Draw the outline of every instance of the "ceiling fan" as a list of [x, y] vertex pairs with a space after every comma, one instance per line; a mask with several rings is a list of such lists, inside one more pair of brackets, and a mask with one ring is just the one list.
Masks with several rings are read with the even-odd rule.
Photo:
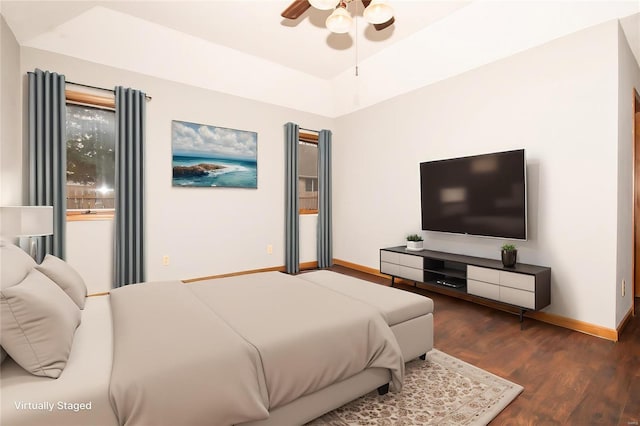
[[[281, 14], [282, 17], [293, 20], [298, 18], [308, 9], [312, 6], [321, 10], [327, 10], [334, 9], [334, 12], [327, 18], [326, 23], [328, 29], [333, 32], [338, 33], [345, 33], [349, 31], [352, 19], [347, 9], [348, 4], [357, 0], [294, 0]], [[395, 21], [393, 14], [393, 9], [389, 6], [385, 0], [360, 0], [365, 8], [363, 15], [366, 20], [372, 24], [376, 30], [380, 31], [392, 25]]]

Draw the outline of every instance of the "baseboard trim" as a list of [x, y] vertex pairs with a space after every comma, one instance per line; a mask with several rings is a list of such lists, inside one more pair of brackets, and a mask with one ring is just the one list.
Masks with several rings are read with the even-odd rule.
[[617, 328], [618, 337], [619, 337], [626, 326], [631, 320], [635, 315], [634, 305], [632, 305], [632, 306], [627, 313]]
[[[286, 266], [276, 266], [272, 267], [262, 268], [257, 269], [241, 271], [229, 273], [207, 276], [180, 280], [186, 284], [213, 279], [237, 276], [262, 272], [269, 272], [273, 271], [280, 272], [286, 272]], [[313, 261], [311, 262], [305, 262], [300, 264], [300, 270], [317, 269], [318, 265], [318, 261]]]
[[333, 259], [333, 264], [341, 266], [351, 269], [366, 273], [380, 277], [387, 278], [391, 279], [389, 275], [383, 274], [377, 269], [372, 268], [345, 261], [340, 259]]
[[619, 331], [615, 329], [612, 329], [573, 319], [554, 314], [539, 311], [537, 312], [528, 312], [524, 315], [529, 318], [535, 319], [543, 322], [558, 326], [598, 337], [617, 342], [619, 338]]
[[305, 262], [300, 264], [300, 270], [305, 270], [318, 269], [318, 263], [317, 261], [314, 261], [310, 262]]
[[284, 266], [278, 266], [274, 267], [270, 267], [251, 270], [240, 271], [236, 272], [214, 275], [180, 280], [184, 283], [187, 284], [195, 282], [208, 280], [213, 279], [229, 277], [237, 276], [255, 273], [262, 272], [278, 271], [282, 272], [286, 270]]
[[[620, 334], [622, 330], [631, 317], [631, 310], [617, 329], [612, 329], [557, 315], [540, 311], [530, 311], [525, 313], [525, 317], [587, 334], [597, 337], [617, 342]], [[444, 289], [438, 293], [445, 294], [490, 307], [512, 313], [517, 313], [517, 310], [511, 310], [506, 306], [484, 300], [476, 299], [473, 296], [461, 297]], [[338, 259], [334, 259], [335, 264], [362, 272], [368, 273], [375, 276], [391, 278], [390, 276], [381, 273], [376, 269], [364, 266]], [[397, 279], [398, 284], [413, 285], [413, 283], [406, 280]], [[426, 289], [426, 286], [420, 288]]]

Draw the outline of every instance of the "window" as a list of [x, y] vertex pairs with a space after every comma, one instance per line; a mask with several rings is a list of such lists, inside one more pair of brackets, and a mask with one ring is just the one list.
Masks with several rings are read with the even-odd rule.
[[115, 150], [115, 115], [113, 99], [105, 98], [67, 91], [66, 125], [67, 145], [67, 220], [101, 219], [112, 218], [114, 210]]
[[318, 135], [316, 134], [299, 132], [298, 160], [298, 181], [299, 203], [299, 214], [318, 214]]

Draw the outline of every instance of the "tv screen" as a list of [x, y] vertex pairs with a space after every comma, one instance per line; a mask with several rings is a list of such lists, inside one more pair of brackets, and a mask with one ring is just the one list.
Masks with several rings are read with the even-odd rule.
[[525, 151], [517, 150], [466, 157], [424, 162], [420, 163], [422, 226], [422, 230], [526, 240], [527, 236], [526, 203], [526, 172]]

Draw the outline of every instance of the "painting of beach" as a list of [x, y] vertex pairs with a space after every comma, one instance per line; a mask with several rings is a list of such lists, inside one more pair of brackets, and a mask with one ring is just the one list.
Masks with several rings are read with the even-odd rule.
[[253, 132], [173, 120], [172, 125], [172, 165], [173, 169], [172, 180], [173, 186], [182, 187], [218, 187], [257, 188], [257, 133]]

